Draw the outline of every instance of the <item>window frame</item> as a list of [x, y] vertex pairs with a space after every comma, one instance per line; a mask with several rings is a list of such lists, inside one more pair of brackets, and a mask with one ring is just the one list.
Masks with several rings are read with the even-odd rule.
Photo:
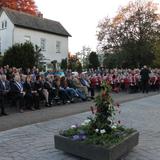
[[46, 51], [46, 39], [45, 38], [41, 38], [40, 41], [40, 47], [42, 51]]
[[7, 20], [3, 20], [1, 23], [1, 29], [6, 29], [7, 27]]
[[[27, 42], [31, 42], [31, 36], [27, 35], [24, 36], [24, 41]], [[28, 40], [28, 38], [29, 38], [29, 39]]]
[[61, 41], [56, 41], [56, 53], [61, 53]]

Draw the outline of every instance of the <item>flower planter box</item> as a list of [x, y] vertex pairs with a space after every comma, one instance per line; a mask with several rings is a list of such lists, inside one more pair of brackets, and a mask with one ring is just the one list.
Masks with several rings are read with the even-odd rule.
[[73, 141], [73, 140], [63, 136], [59, 135], [55, 135], [54, 139], [55, 141], [55, 148], [71, 154], [90, 160], [116, 160], [121, 157], [125, 155], [129, 152], [130, 152], [132, 148], [138, 144], [139, 137], [139, 133], [138, 132], [134, 132], [127, 137], [118, 144], [116, 145], [114, 145], [108, 148], [106, 148], [102, 146], [87, 144], [82, 143], [78, 141]]

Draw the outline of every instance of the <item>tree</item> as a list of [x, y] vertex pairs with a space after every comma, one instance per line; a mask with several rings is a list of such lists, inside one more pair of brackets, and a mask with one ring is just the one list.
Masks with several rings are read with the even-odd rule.
[[16, 44], [9, 48], [4, 54], [3, 61], [3, 65], [8, 65], [14, 67], [12, 66], [17, 67], [19, 67], [24, 69], [28, 68], [32, 68], [34, 66], [40, 67], [36, 65], [40, 64], [40, 59], [43, 59], [39, 57], [43, 56], [40, 53], [40, 48], [39, 50], [36, 46], [35, 48], [32, 43], [27, 42], [23, 44], [22, 43], [20, 44]]
[[[36, 66], [41, 69], [44, 68], [43, 64], [44, 66], [44, 61], [45, 57], [44, 56], [41, 52], [41, 48], [37, 45], [35, 45], [34, 50], [35, 66]], [[31, 45], [32, 45], [32, 44], [31, 43]]]
[[98, 54], [97, 56], [96, 52], [91, 52], [89, 56], [89, 68], [95, 68], [99, 67], [100, 64], [99, 63]]
[[67, 58], [63, 59], [62, 59], [60, 66], [61, 66], [61, 69], [65, 70], [63, 71], [67, 70]]
[[99, 45], [105, 53], [110, 54], [117, 54], [117, 55], [121, 54], [122, 59], [117, 61], [117, 66], [122, 66], [124, 62], [125, 63], [127, 62], [128, 63], [128, 67], [140, 67], [144, 65], [144, 64], [149, 65], [153, 64], [152, 63], [155, 58], [154, 48], [154, 44], [160, 39], [160, 28], [159, 30], [160, 25], [159, 22], [160, 16], [157, 11], [158, 5], [154, 3], [151, 1], [149, 1], [145, 3], [141, 1], [134, 1], [136, 2], [131, 2], [126, 6], [120, 8], [117, 15], [113, 18], [106, 17], [104, 20], [99, 23], [98, 27], [97, 36], [99, 41]]
[[0, 0], [0, 7], [5, 7], [13, 9], [16, 9], [17, 6], [16, 3], [17, 5], [16, 1], [18, 0]]
[[158, 41], [155, 45], [155, 59], [153, 65], [154, 67], [158, 67], [159, 69], [160, 65], [160, 41]]
[[76, 55], [69, 55], [68, 60], [68, 69], [72, 69], [70, 70], [75, 71], [81, 72], [82, 71], [82, 67], [81, 63], [77, 57]]
[[76, 53], [77, 58], [78, 57], [80, 62], [81, 62], [83, 69], [87, 69], [89, 66], [89, 62], [88, 58], [90, 53], [91, 53], [91, 48], [86, 46], [83, 46], [81, 51]]
[[39, 15], [40, 13], [38, 10], [34, 0], [0, 0], [0, 7], [5, 7], [16, 10], [28, 13], [34, 15]]

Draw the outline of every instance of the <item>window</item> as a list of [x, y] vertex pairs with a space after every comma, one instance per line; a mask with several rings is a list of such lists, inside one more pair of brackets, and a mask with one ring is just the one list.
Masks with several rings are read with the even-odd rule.
[[2, 27], [1, 25], [2, 29], [8, 28], [7, 27], [7, 21], [2, 21]]
[[4, 27], [7, 28], [7, 21], [4, 22]]
[[44, 51], [46, 50], [46, 39], [42, 38], [41, 39], [41, 43], [40, 47], [41, 45], [41, 50]]
[[29, 36], [24, 36], [24, 41], [26, 42], [30, 42], [31, 41], [31, 37]]
[[2, 29], [4, 29], [4, 21], [2, 21]]
[[56, 41], [56, 53], [61, 53], [61, 42], [60, 41]]

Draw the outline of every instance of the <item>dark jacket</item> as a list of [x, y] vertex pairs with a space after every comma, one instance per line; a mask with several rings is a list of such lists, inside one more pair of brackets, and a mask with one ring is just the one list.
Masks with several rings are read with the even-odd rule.
[[10, 90], [10, 86], [8, 81], [4, 81], [5, 85], [5, 87], [3, 84], [1, 79], [0, 82], [0, 93], [2, 93], [6, 91], [9, 91]]
[[32, 87], [31, 83], [25, 82], [23, 86], [24, 90], [27, 95], [32, 94]]
[[143, 69], [142, 69], [140, 73], [141, 77], [142, 82], [143, 81], [145, 81], [149, 80], [149, 76], [150, 72], [149, 69], [145, 68]]
[[52, 90], [52, 85], [49, 81], [45, 81], [44, 84], [44, 89], [47, 89], [48, 91]]
[[[21, 93], [21, 91], [19, 87], [18, 86], [15, 81], [11, 81], [10, 86], [10, 92], [13, 93]], [[21, 87], [23, 88], [22, 84]]]

